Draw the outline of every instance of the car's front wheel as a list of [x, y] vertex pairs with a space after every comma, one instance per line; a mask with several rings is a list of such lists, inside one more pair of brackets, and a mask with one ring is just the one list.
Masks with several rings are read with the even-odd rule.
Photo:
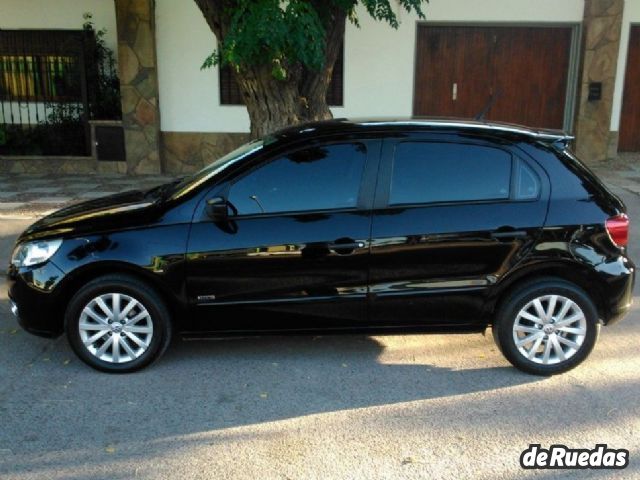
[[87, 364], [101, 371], [117, 373], [131, 372], [143, 368], [159, 357], [169, 344], [171, 336], [170, 321], [166, 307], [158, 295], [145, 284], [132, 277], [121, 275], [108, 275], [93, 280], [79, 290], [69, 303], [65, 317], [67, 337], [76, 354]]
[[516, 367], [526, 372], [539, 375], [551, 375], [565, 372], [573, 368], [586, 359], [596, 343], [600, 327], [595, 306], [586, 293], [575, 285], [562, 280], [546, 280], [520, 288], [500, 308], [493, 326], [494, 337], [505, 357]]

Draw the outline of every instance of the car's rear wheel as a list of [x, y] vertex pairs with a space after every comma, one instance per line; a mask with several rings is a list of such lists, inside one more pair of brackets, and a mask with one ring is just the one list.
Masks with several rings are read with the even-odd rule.
[[120, 373], [135, 371], [145, 367], [161, 355], [169, 344], [171, 336], [170, 319], [166, 308], [160, 297], [149, 287], [135, 278], [123, 275], [109, 275], [95, 279], [79, 290], [69, 303], [65, 317], [67, 337], [76, 354], [87, 364], [101, 371]]
[[586, 293], [575, 285], [562, 280], [544, 280], [524, 287], [514, 292], [510, 299], [503, 304], [499, 310], [493, 328], [494, 337], [505, 357], [516, 367], [526, 372], [539, 375], [550, 375], [562, 373], [575, 367], [585, 360], [593, 348], [598, 337], [600, 327], [595, 306]]

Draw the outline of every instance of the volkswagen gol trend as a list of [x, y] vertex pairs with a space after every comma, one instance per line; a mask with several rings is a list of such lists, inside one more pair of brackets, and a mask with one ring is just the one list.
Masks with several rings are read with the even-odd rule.
[[482, 332], [490, 325], [499, 348], [513, 365], [532, 374], [549, 375], [567, 371], [585, 360], [595, 345], [600, 326], [616, 322], [630, 307], [635, 266], [627, 257], [629, 222], [624, 206], [567, 148], [570, 138], [561, 132], [535, 130], [513, 125], [460, 121], [359, 121], [334, 120], [290, 128], [243, 146], [191, 176], [148, 191], [133, 191], [70, 206], [36, 222], [19, 236], [8, 273], [12, 310], [27, 331], [52, 338], [66, 332], [71, 348], [90, 366], [108, 372], [129, 372], [146, 366], [163, 354], [173, 334], [188, 337], [321, 332], [325, 333]]

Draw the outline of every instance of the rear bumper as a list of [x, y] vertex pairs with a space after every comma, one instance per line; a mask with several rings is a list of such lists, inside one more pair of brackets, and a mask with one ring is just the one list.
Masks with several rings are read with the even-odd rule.
[[611, 325], [616, 323], [623, 319], [627, 314], [629, 311], [632, 304], [633, 303], [629, 303], [621, 308], [617, 311], [615, 312], [611, 312], [609, 319], [605, 324], [606, 325]]
[[608, 325], [615, 324], [624, 318], [629, 311], [633, 301], [633, 290], [635, 282], [635, 273], [636, 267], [631, 261], [625, 258], [621, 258], [618, 262], [607, 264], [598, 267], [598, 270], [605, 275], [605, 283], [606, 287], [602, 293], [604, 308], [601, 313], [603, 324]]

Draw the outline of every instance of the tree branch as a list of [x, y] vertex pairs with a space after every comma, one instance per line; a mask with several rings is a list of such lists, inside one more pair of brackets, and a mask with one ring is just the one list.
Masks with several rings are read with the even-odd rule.
[[229, 24], [225, 20], [224, 10], [229, 7], [224, 0], [195, 0], [195, 2], [199, 8], [213, 33], [214, 33], [219, 43], [223, 42], [226, 32], [226, 24]]

